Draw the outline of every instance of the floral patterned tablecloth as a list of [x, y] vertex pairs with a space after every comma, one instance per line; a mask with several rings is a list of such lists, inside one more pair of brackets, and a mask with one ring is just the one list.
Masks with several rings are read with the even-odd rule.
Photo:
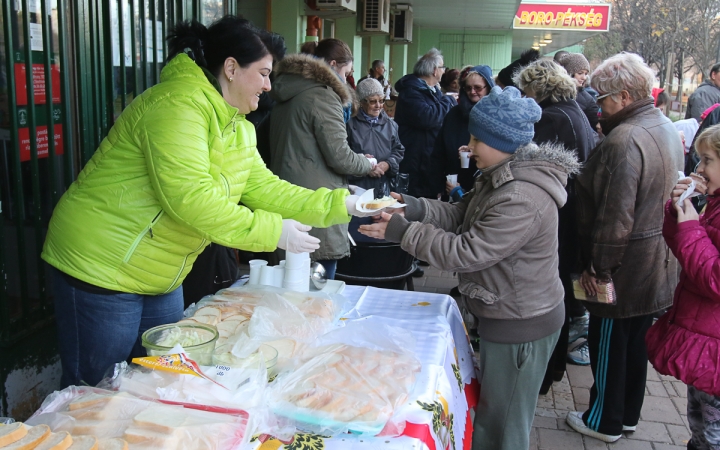
[[399, 426], [388, 425], [378, 436], [368, 438], [350, 435], [325, 436], [298, 433], [289, 441], [283, 442], [267, 435], [254, 436], [248, 448], [255, 450], [349, 450], [374, 449], [388, 450], [407, 449], [434, 450], [468, 450], [471, 446], [472, 424], [479, 391], [475, 370], [474, 355], [459, 311], [454, 299], [446, 295], [355, 286], [347, 286], [343, 294], [348, 300], [349, 306], [343, 320], [362, 320], [369, 317], [409, 330], [416, 339], [415, 353], [422, 364], [422, 370], [408, 402], [396, 411], [393, 421]]

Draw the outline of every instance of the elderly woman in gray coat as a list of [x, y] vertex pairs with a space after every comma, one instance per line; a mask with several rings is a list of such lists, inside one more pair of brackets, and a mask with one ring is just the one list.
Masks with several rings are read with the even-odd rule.
[[[356, 92], [360, 102], [360, 108], [356, 116], [350, 119], [346, 126], [349, 145], [354, 152], [377, 159], [377, 164], [369, 174], [363, 177], [353, 177], [348, 179], [349, 184], [358, 186], [364, 189], [374, 188], [376, 192], [380, 190], [387, 195], [390, 191], [390, 180], [398, 173], [399, 165], [403, 158], [405, 150], [398, 137], [398, 125], [384, 112], [384, 93], [382, 85], [376, 80], [371, 78], [366, 78], [359, 81]], [[354, 240], [362, 242], [378, 242], [379, 240], [362, 235], [357, 232], [359, 225], [373, 223], [371, 218], [352, 217], [349, 230]]]
[[390, 180], [398, 171], [399, 165], [403, 158], [405, 150], [398, 137], [398, 125], [390, 119], [383, 109], [384, 99], [383, 87], [376, 79], [366, 78], [361, 80], [357, 87], [356, 93], [360, 101], [360, 108], [357, 115], [346, 124], [349, 145], [354, 152], [362, 155], [371, 156], [377, 160], [377, 165], [367, 176], [349, 178], [349, 183], [367, 189], [373, 188], [386, 190]]

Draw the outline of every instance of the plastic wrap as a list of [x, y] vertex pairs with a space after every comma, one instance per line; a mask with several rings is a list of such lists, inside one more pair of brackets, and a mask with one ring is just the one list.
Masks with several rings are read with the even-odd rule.
[[413, 340], [406, 330], [398, 329], [379, 323], [361, 320], [326, 334], [318, 340], [319, 346], [306, 349], [296, 361], [297, 365], [292, 372], [281, 376], [269, 387], [271, 408], [274, 413], [295, 421], [297, 428], [323, 434], [335, 434], [349, 431], [360, 434], [375, 435], [381, 431], [396, 409], [408, 399], [421, 366], [413, 352], [407, 349], [413, 347]]
[[124, 362], [117, 364], [114, 377], [103, 380], [99, 387], [125, 392], [139, 397], [158, 400], [210, 411], [234, 414], [242, 414], [253, 409], [263, 407], [263, 398], [267, 384], [267, 376], [264, 365], [254, 365], [250, 367], [231, 367], [222, 365], [201, 367], [202, 372], [207, 379], [191, 375], [171, 373]]
[[157, 449], [162, 448], [183, 450], [200, 449], [236, 449], [243, 443], [247, 426], [247, 415], [237, 416], [186, 408], [144, 400], [125, 392], [114, 392], [96, 388], [71, 386], [61, 391], [57, 391], [47, 397], [40, 408], [26, 423], [32, 425], [47, 424], [53, 432], [66, 431], [74, 436], [93, 435], [99, 439], [121, 438], [128, 442], [131, 449]]
[[215, 355], [221, 360], [232, 360], [246, 358], [255, 353], [262, 344], [267, 344], [277, 350], [278, 354], [273, 373], [290, 368], [289, 362], [297, 355], [304, 343], [311, 342], [330, 329], [340, 316], [346, 301], [342, 295], [320, 292], [298, 293], [268, 286], [246, 286], [221, 290], [215, 295], [206, 297], [186, 311], [186, 321], [194, 321], [216, 326], [220, 335], [216, 345]]

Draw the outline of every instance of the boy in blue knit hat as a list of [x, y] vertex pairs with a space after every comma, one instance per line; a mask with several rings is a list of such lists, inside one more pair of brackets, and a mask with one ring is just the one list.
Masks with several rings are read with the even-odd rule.
[[480, 382], [480, 396], [474, 422], [473, 450], [527, 450], [539, 390], [549, 358], [557, 340], [564, 321], [563, 288], [558, 275], [558, 210], [566, 201], [565, 185], [569, 174], [578, 172], [579, 164], [574, 154], [555, 144], [535, 145], [532, 141], [535, 123], [541, 118], [541, 109], [532, 99], [522, 98], [517, 88], [494, 88], [474, 106], [470, 114], [470, 148], [481, 173], [476, 179], [473, 190], [459, 202], [452, 204], [404, 195], [393, 195], [407, 205], [403, 214], [382, 214], [382, 222], [360, 227], [360, 231], [369, 236], [400, 243], [405, 251], [439, 269], [458, 273], [460, 293], [471, 311], [478, 319]]

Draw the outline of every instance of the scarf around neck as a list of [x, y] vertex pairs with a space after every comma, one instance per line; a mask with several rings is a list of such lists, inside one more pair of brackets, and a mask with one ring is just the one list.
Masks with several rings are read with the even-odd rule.
[[647, 98], [645, 99], [637, 100], [611, 116], [607, 118], [600, 118], [599, 122], [602, 128], [603, 134], [607, 136], [613, 129], [629, 118], [646, 111], [654, 107], [654, 102], [653, 98]]

